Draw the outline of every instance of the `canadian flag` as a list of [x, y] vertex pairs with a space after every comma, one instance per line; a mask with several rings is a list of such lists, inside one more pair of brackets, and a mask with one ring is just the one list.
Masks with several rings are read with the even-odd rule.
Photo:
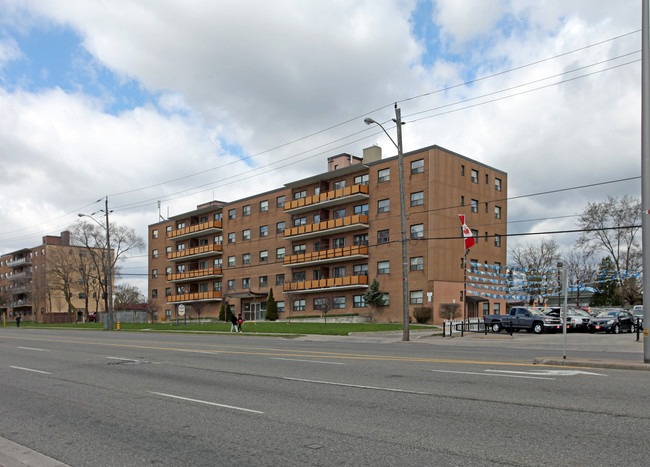
[[464, 238], [465, 248], [467, 250], [472, 247], [475, 243], [475, 239], [470, 228], [465, 224], [465, 217], [463, 214], [459, 214], [460, 219], [462, 224], [462, 229]]

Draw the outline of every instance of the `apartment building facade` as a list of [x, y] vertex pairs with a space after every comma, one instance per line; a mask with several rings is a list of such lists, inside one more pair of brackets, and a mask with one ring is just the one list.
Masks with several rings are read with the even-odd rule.
[[[263, 320], [269, 291], [273, 289], [280, 319], [296, 316], [356, 314], [363, 317], [371, 314], [363, 296], [371, 281], [376, 278], [387, 303], [374, 313], [375, 322], [402, 322], [402, 270], [398, 157], [382, 159], [380, 147], [364, 149], [363, 158], [342, 154], [328, 158], [328, 172], [288, 183], [282, 188], [231, 202], [210, 202], [192, 211], [149, 226], [149, 297], [165, 320], [177, 318], [178, 304], [183, 304], [206, 316], [217, 316], [222, 302], [226, 301], [247, 320]], [[476, 316], [505, 309], [505, 303], [464, 295], [465, 261], [505, 265], [507, 222], [507, 173], [437, 146], [432, 146], [404, 154], [410, 315], [416, 307], [432, 307], [434, 323], [440, 322], [439, 307], [442, 303], [467, 303], [468, 316]], [[477, 240], [466, 257], [458, 214], [463, 213]]]
[[58, 236], [44, 236], [40, 246], [17, 250], [0, 256], [0, 296], [2, 300], [0, 306], [0, 313], [9, 319], [19, 316], [40, 321], [44, 317], [55, 315], [64, 315], [69, 316], [71, 311], [76, 310], [76, 315], [70, 319], [81, 321], [86, 319], [89, 311], [102, 312], [106, 308], [98, 282], [101, 274], [93, 273], [94, 264], [89, 259], [87, 248], [71, 245], [70, 232], [64, 231]]

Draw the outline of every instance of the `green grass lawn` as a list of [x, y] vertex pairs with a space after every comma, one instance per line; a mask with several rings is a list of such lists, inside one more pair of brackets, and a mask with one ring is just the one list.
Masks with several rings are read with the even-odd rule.
[[[268, 322], [248, 322], [243, 325], [244, 334], [309, 334], [332, 335], [347, 335], [354, 332], [373, 332], [402, 331], [402, 324], [350, 323], [326, 323]], [[219, 322], [198, 324], [189, 322], [184, 326], [182, 319], [177, 327], [176, 321], [160, 323], [138, 324], [120, 323], [120, 331], [143, 331], [182, 332], [230, 332], [230, 323]], [[36, 328], [43, 329], [47, 328], [68, 329], [89, 329], [104, 330], [103, 323], [54, 324], [48, 325], [26, 321], [21, 321], [21, 328]], [[426, 329], [437, 330], [436, 327], [421, 325], [411, 325], [410, 329]], [[6, 326], [15, 326], [14, 322], [7, 322]]]

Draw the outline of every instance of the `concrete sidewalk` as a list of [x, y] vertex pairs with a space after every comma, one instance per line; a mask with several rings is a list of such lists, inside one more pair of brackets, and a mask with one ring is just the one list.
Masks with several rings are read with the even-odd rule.
[[38, 467], [70, 467], [67, 465], [7, 439], [0, 437], [0, 466], [5, 467], [23, 467], [27, 466]]

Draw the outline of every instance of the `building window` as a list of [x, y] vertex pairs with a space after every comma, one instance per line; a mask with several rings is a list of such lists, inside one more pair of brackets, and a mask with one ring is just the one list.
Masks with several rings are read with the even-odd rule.
[[171, 287], [165, 289], [165, 296], [168, 297], [172, 295], [172, 291]]
[[332, 308], [335, 309], [345, 309], [345, 298], [346, 297], [343, 296], [339, 297], [334, 297], [333, 300], [333, 304]]
[[412, 271], [416, 271], [423, 270], [423, 258], [424, 257], [420, 256], [418, 257], [414, 257], [410, 258], [410, 270]]
[[229, 256], [228, 259], [228, 266], [230, 267], [234, 267], [236, 265], [236, 261], [235, 256]]
[[294, 218], [293, 223], [294, 227], [303, 226], [301, 225], [306, 225], [307, 221], [307, 218], [305, 217], [301, 217], [297, 218]]
[[337, 219], [344, 218], [346, 214], [346, 212], [345, 208], [341, 208], [343, 209], [338, 209], [334, 210], [333, 215], [333, 219]]
[[268, 277], [266, 276], [260, 276], [259, 279], [259, 287], [267, 287], [268, 285]]
[[461, 165], [461, 176], [464, 176], [465, 174], [465, 166], [463, 165]]
[[412, 206], [416, 206], [423, 205], [424, 203], [424, 197], [423, 190], [419, 192], [411, 193], [410, 198], [411, 207]]
[[500, 219], [501, 219], [501, 207], [499, 206], [495, 206], [495, 218]]
[[157, 289], [152, 289], [152, 298], [154, 298], [154, 299], [158, 297], [158, 294]]
[[306, 279], [306, 272], [304, 271], [295, 271], [297, 272], [293, 272], [293, 281], [296, 282], [304, 282]]
[[389, 274], [390, 272], [390, 268], [389, 261], [381, 261], [377, 263], [377, 274]]
[[495, 234], [494, 237], [494, 246], [497, 247], [501, 247], [501, 235]]
[[478, 184], [478, 171], [474, 169], [472, 169], [471, 172], [471, 179], [472, 183], [474, 183]]
[[383, 306], [388, 306], [389, 304], [389, 293], [384, 293], [383, 296], [384, 301]]
[[242, 278], [242, 288], [245, 289], [250, 289], [250, 278]]
[[367, 263], [365, 264], [358, 264], [353, 266], [353, 275], [356, 276], [367, 276], [368, 274], [368, 265]]
[[283, 247], [278, 247], [280, 248], [276, 248], [276, 260], [279, 260], [284, 258], [285, 256], [285, 248]]
[[336, 278], [340, 278], [345, 277], [345, 267], [343, 266], [341, 267], [333, 267], [332, 270], [332, 277]]
[[285, 229], [285, 222], [283, 221], [276, 223], [276, 233], [284, 233]]
[[276, 274], [275, 283], [277, 285], [283, 285], [284, 283], [285, 275], [283, 274]]
[[167, 274], [165, 275], [168, 275], [172, 273], [172, 268], [170, 267], [166, 267], [165, 273]]
[[302, 244], [298, 245], [294, 245], [293, 250], [295, 255], [296, 254], [305, 254], [306, 250], [306, 244]]
[[357, 215], [367, 215], [368, 213], [368, 204], [361, 204], [363, 205], [358, 205], [354, 207], [354, 214]]
[[353, 298], [353, 306], [354, 308], [358, 308], [367, 307], [365, 300], [363, 295], [354, 295]]
[[369, 175], [367, 174], [362, 174], [364, 175], [356, 176], [354, 179], [354, 184], [367, 185], [369, 184]]
[[221, 212], [219, 212], [214, 214], [214, 220], [217, 221], [221, 222], [223, 218], [223, 213]]
[[276, 206], [277, 208], [281, 208], [284, 207], [285, 203], [285, 197], [283, 194], [282, 196], [278, 196], [276, 199]]
[[495, 178], [495, 190], [500, 192], [502, 184], [501, 179], [497, 178]]
[[152, 237], [153, 239], [157, 239], [158, 237], [158, 231], [159, 230], [156, 229], [152, 230]]
[[340, 181], [335, 181], [333, 184], [333, 190], [337, 190], [345, 188], [346, 184], [345, 180], [338, 180]]
[[153, 249], [152, 252], [152, 258], [158, 258], [158, 251], [157, 249]]
[[260, 237], [264, 237], [268, 236], [268, 225], [262, 225], [264, 226], [260, 226]]
[[314, 298], [313, 301], [313, 309], [318, 311], [327, 309], [328, 306], [326, 298]]
[[208, 285], [210, 284], [204, 283], [200, 284], [199, 285], [199, 291], [200, 293], [204, 293], [208, 292]]
[[300, 299], [298, 300], [294, 300], [293, 304], [294, 310], [295, 311], [305, 311], [306, 307], [305, 308], [305, 303], [306, 303], [304, 299]]
[[234, 290], [235, 288], [235, 280], [233, 279], [229, 279], [227, 283], [228, 290]]
[[411, 175], [422, 173], [424, 172], [424, 162], [423, 158], [418, 160], [414, 161], [411, 162]]
[[214, 244], [222, 245], [223, 239], [222, 235], [218, 235], [214, 237]]
[[390, 210], [390, 199], [384, 199], [378, 201], [378, 213], [382, 213], [389, 212]]
[[260, 212], [267, 212], [268, 210], [268, 200], [264, 200], [260, 202]]
[[167, 226], [166, 229], [167, 236], [169, 236], [169, 234], [173, 229], [171, 225], [169, 226]]
[[250, 253], [245, 253], [243, 254], [242, 255], [242, 263], [243, 265], [247, 265], [250, 264]]
[[388, 229], [386, 230], [381, 230], [377, 232], [377, 242], [378, 244], [387, 243], [390, 241], [389, 238], [389, 231]]
[[364, 234], [360, 234], [354, 235], [353, 240], [353, 245], [356, 246], [362, 246], [360, 245], [367, 246], [368, 244], [368, 234], [366, 233]]
[[299, 199], [306, 198], [307, 194], [306, 190], [300, 190], [302, 191], [298, 191], [294, 192], [294, 199]]
[[242, 240], [247, 241], [245, 240], [250, 240], [250, 229], [246, 229], [242, 231]]
[[465, 197], [463, 196], [461, 196], [460, 206], [464, 206], [465, 204]]
[[234, 209], [230, 209], [228, 212], [228, 219], [232, 219], [231, 220], [236, 218], [236, 210]]
[[259, 261], [262, 262], [268, 262], [268, 251], [266, 250], [262, 250], [259, 254]]
[[222, 289], [222, 282], [220, 281], [217, 281], [213, 282], [213, 290], [216, 291], [221, 291]]
[[424, 231], [423, 224], [415, 224], [410, 227], [410, 237], [411, 239], [424, 238]]
[[495, 315], [499, 315], [500, 313], [500, 303], [494, 303], [493, 306], [493, 312]]
[[283, 301], [279, 301], [276, 303], [277, 307], [277, 312], [279, 313], [283, 313], [285, 310], [285, 302]]
[[386, 169], [382, 169], [378, 171], [378, 182], [380, 183], [390, 181], [390, 170], [391, 169], [387, 168]]
[[471, 212], [476, 213], [478, 212], [478, 200], [472, 199], [471, 202]]
[[251, 206], [249, 205], [244, 205], [242, 208], [242, 212], [243, 216], [250, 216], [251, 212]]
[[157, 269], [153, 269], [152, 272], [152, 278], [156, 278], [158, 277], [158, 273]]
[[233, 232], [232, 232], [228, 234], [228, 243], [235, 243], [236, 238], [236, 234]]
[[410, 299], [410, 304], [422, 304], [423, 302], [423, 293], [422, 289], [417, 291], [410, 291], [409, 295]]
[[344, 237], [340, 237], [338, 238], [334, 238], [332, 244], [333, 248], [344, 248], [345, 246], [345, 239]]

